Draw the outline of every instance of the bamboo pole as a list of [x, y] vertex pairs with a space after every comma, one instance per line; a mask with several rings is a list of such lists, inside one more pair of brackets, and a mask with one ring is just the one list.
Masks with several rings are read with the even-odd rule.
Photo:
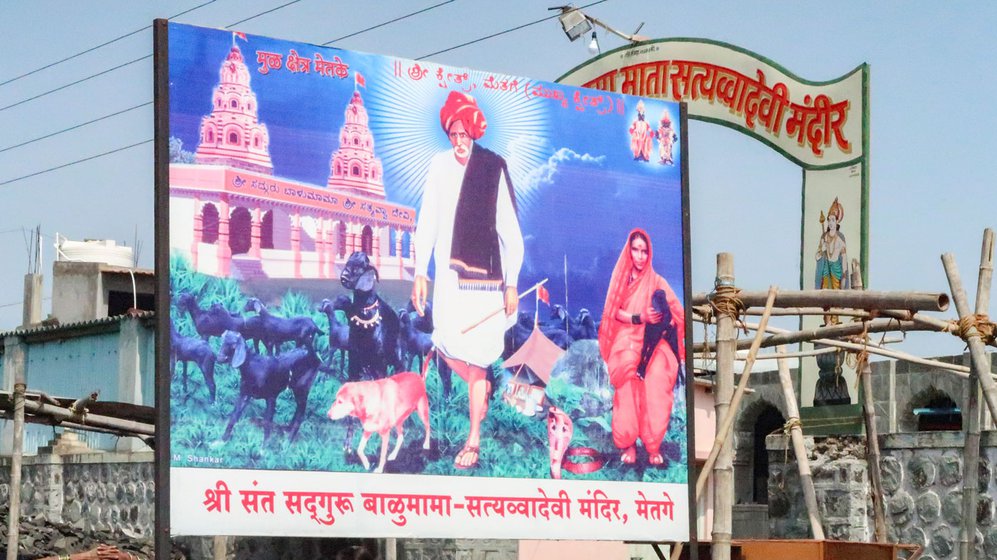
[[[737, 388], [734, 392], [729, 405], [728, 412], [721, 421], [718, 414], [718, 426], [715, 439], [709, 455], [697, 479], [695, 493], [697, 504], [705, 488], [712, 468], [717, 464], [724, 448], [732, 443], [728, 439], [733, 427], [733, 423], [738, 408], [747, 388], [764, 329], [760, 329], [754, 339], [758, 344], [752, 346], [745, 363]], [[677, 543], [672, 552], [671, 560], [677, 560], [681, 554], [683, 543]], [[777, 294], [777, 288], [774, 286], [770, 288], [772, 302]], [[761, 319], [763, 325], [767, 324], [769, 316], [764, 313]], [[715, 505], [714, 512], [714, 534], [715, 536], [717, 510]], [[716, 540], [714, 536], [712, 550], [716, 550]], [[716, 485], [716, 472], [714, 472], [714, 480]], [[729, 558], [729, 539], [727, 553]], [[733, 362], [729, 365], [733, 371]], [[771, 302], [766, 306], [771, 309]]]
[[[997, 418], [997, 384], [990, 373], [990, 365], [980, 333], [974, 325], [966, 329], [966, 339], [970, 352], [972, 367], [976, 374], [977, 381], [982, 389], [984, 398], [992, 418]], [[965, 317], [972, 314], [968, 304], [954, 256], [947, 252], [942, 258], [956, 305], [958, 316]], [[985, 287], [988, 300], [990, 289], [989, 285]]]
[[[814, 540], [824, 540], [825, 536], [822, 525], [812, 475], [803, 437], [795, 391], [792, 381], [789, 365], [786, 359], [779, 358], [778, 363], [778, 370], [780, 383], [782, 387], [788, 417], [787, 424], [790, 428], [790, 436], [797, 461], [798, 469], [806, 506]], [[784, 351], [785, 347], [779, 347]]]
[[[995, 237], [994, 229], [987, 228], [984, 232], [978, 281], [977, 294], [975, 308], [977, 316], [987, 316], [990, 305], [993, 269]], [[980, 391], [989, 392], [992, 396], [995, 390], [995, 384], [990, 376], [982, 374], [978, 380]], [[997, 418], [991, 405], [990, 412], [991, 421]], [[987, 367], [980, 373], [990, 373], [990, 368], [987, 363]]]
[[14, 367], [14, 387], [13, 396], [14, 406], [13, 437], [12, 448], [8, 520], [7, 560], [17, 560], [19, 545], [20, 502], [22, 473], [24, 418], [26, 383], [24, 368], [25, 362], [23, 348], [19, 340], [8, 339], [4, 341], [5, 351], [9, 356], [5, 361], [6, 367]]
[[215, 535], [213, 539], [212, 556], [213, 560], [226, 560], [227, 556], [227, 537], [222, 535]]
[[[837, 338], [884, 332], [900, 331], [909, 332], [914, 331], [933, 330], [912, 321], [906, 321], [894, 319], [882, 319], [865, 322], [844, 323], [836, 325], [796, 331], [788, 331], [765, 338], [761, 344], [764, 348], [810, 341], [821, 338]], [[741, 340], [737, 342], [737, 350], [747, 349], [751, 342], [747, 340]], [[699, 344], [693, 350], [699, 350]]]
[[[975, 356], [971, 356], [973, 367], [968, 385], [968, 393], [963, 409], [964, 452], [963, 461], [963, 491], [962, 516], [960, 521], [959, 556], [960, 560], [972, 560], [974, 556], [974, 546], [976, 527], [976, 512], [980, 434], [979, 430], [977, 393], [975, 380], [979, 377], [981, 370]], [[969, 315], [968, 303], [954, 259], [951, 254], [944, 254], [942, 259], [957, 308], [958, 314], [962, 317]], [[967, 339], [972, 354], [980, 345], [980, 337], [975, 327], [971, 327]]]
[[132, 435], [145, 436], [155, 436], [155, 429], [153, 425], [101, 415], [88, 414], [83, 418], [67, 409], [40, 402], [24, 401], [23, 409], [33, 414], [48, 416], [58, 421], [62, 421], [122, 432], [126, 432]]
[[[797, 307], [820, 307], [876, 310], [944, 311], [948, 309], [949, 297], [944, 293], [936, 293], [905, 291], [894, 292], [841, 290], [802, 290], [780, 292], [775, 304], [776, 308]], [[766, 291], [743, 291], [738, 296], [747, 308], [762, 306], [766, 300]], [[693, 305], [709, 304], [708, 294], [699, 293], [693, 296]]]
[[[880, 460], [880, 453], [872, 379], [872, 372], [866, 351], [861, 354], [858, 374], [861, 383], [862, 401], [866, 434], [866, 449], [867, 463], [872, 489], [872, 499], [874, 523], [874, 534], [877, 542], [883, 543], [887, 540], [884, 498], [881, 475]], [[852, 276], [852, 287], [857, 290], [864, 290], [860, 265], [857, 261], [853, 261]]]
[[[732, 534], [733, 476], [733, 444], [722, 437], [722, 433], [718, 428], [714, 448], [718, 439], [721, 443], [713, 470], [715, 492], [714, 497], [714, 513], [711, 550], [712, 560], [730, 560], [730, 547]], [[734, 377], [733, 367], [736, 355], [736, 335], [735, 317], [722, 313], [717, 316], [717, 368], [715, 384], [715, 410], [718, 427], [723, 424], [731, 412], [730, 405], [733, 393]], [[717, 288], [735, 288], [734, 258], [732, 253], [719, 253], [717, 257], [717, 269], [716, 284]]]
[[[966, 332], [973, 360], [973, 370], [970, 375], [963, 417], [964, 440], [963, 469], [963, 513], [960, 525], [960, 540], [959, 555], [961, 560], [972, 560], [975, 555], [975, 538], [977, 523], [977, 510], [980, 443], [980, 419], [977, 380], [982, 387], [982, 379], [988, 379], [989, 363], [986, 368], [981, 368], [975, 352], [982, 345], [978, 331], [974, 333]], [[992, 272], [993, 244], [993, 230], [987, 229], [984, 234], [979, 274], [975, 314], [985, 314], [989, 305], [989, 296]], [[957, 311], [962, 318], [968, 315], [968, 304], [954, 260], [949, 253], [942, 257], [957, 306]], [[977, 331], [973, 327], [966, 330]]]
[[[921, 358], [907, 353], [882, 348], [874, 344], [858, 344], [830, 339], [817, 338], [809, 341], [815, 343], [849, 350], [860, 351], [865, 350], [871, 353], [919, 364], [949, 372], [963, 378], [968, 378], [970, 368], [965, 366]], [[772, 333], [781, 334], [795, 332], [770, 326], [765, 331]], [[758, 324], [751, 323], [742, 323], [747, 329], [758, 330]], [[704, 350], [704, 345], [698, 343], [694, 348], [695, 352], [702, 354]]]
[[872, 380], [872, 370], [868, 359], [864, 358], [861, 363], [860, 378], [863, 397], [863, 406], [866, 434], [867, 467], [869, 472], [872, 489], [872, 500], [874, 519], [874, 533], [876, 542], [885, 543], [887, 539], [884, 499], [881, 474], [880, 461], [881, 456], [878, 439], [878, 430], [876, 424], [876, 419]]

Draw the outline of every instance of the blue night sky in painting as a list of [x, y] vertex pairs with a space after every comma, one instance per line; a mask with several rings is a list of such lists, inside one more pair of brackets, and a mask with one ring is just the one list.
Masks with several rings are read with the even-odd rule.
[[[382, 159], [387, 199], [418, 208], [428, 156], [450, 147], [439, 123], [439, 110], [451, 88], [467, 91], [476, 98], [489, 124], [479, 143], [507, 158], [517, 194], [521, 224], [526, 245], [526, 258], [519, 283], [522, 289], [548, 276], [552, 303], [564, 303], [564, 261], [568, 259], [570, 308], [574, 315], [582, 306], [601, 313], [611, 271], [631, 229], [641, 227], [651, 235], [654, 269], [666, 278], [680, 297], [684, 293], [681, 146], [674, 142], [674, 167], [657, 163], [658, 141], [654, 141], [650, 162], [633, 161], [628, 130], [637, 115], [637, 98], [520, 78], [259, 37], [250, 35], [247, 40], [235, 39], [251, 72], [251, 87], [258, 98], [259, 120], [268, 127], [274, 175], [318, 186], [327, 184], [330, 155], [339, 148], [338, 136], [358, 71], [366, 83], [359, 89], [369, 114], [376, 155]], [[219, 68], [233, 44], [232, 32], [170, 24], [170, 135], [181, 139], [185, 150], [196, 150], [201, 118], [211, 113], [211, 94], [219, 79]], [[262, 74], [256, 52], [280, 53], [285, 64], [291, 48], [304, 58], [340, 59], [350, 67], [346, 79], [316, 74], [314, 64], [308, 73], [290, 71], [286, 66]], [[664, 109], [670, 113], [674, 131], [681, 136], [678, 104], [645, 99], [647, 119], [655, 129]], [[493, 83], [516, 82], [505, 90], [484, 87], [491, 76]], [[585, 103], [593, 97], [605, 95], [601, 103]]]

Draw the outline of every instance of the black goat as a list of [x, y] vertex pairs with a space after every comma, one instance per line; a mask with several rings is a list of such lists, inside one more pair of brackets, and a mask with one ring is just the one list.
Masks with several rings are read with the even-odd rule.
[[271, 355], [275, 354], [282, 343], [289, 341], [293, 341], [299, 346], [314, 348], [314, 337], [322, 332], [312, 318], [303, 316], [287, 318], [272, 315], [258, 298], [252, 297], [247, 300], [245, 311], [255, 311], [260, 319], [259, 332], [252, 334], [261, 336], [260, 340]]
[[212, 304], [208, 309], [202, 309], [198, 304], [194, 295], [189, 292], [182, 292], [177, 300], [177, 306], [180, 311], [189, 313], [193, 321], [195, 329], [202, 338], [207, 341], [211, 336], [220, 336], [225, 332], [229, 330], [239, 331], [243, 328], [244, 320], [241, 316], [231, 313], [219, 303]]
[[423, 315], [420, 316], [416, 310], [414, 305], [410, 299], [406, 307], [406, 311], [412, 315], [412, 323], [415, 328], [422, 332], [432, 334], [433, 330], [433, 320], [432, 301], [426, 301], [423, 311]]
[[363, 252], [354, 252], [349, 258], [341, 274], [341, 284], [347, 289], [353, 291], [352, 300], [337, 298], [334, 307], [345, 312], [349, 325], [349, 347], [348, 380], [355, 381], [363, 377], [384, 376], [389, 373], [388, 367], [393, 367], [396, 373], [402, 371], [398, 343], [400, 325], [396, 312], [382, 299], [377, 295], [378, 272], [370, 263], [367, 255]]
[[208, 342], [196, 337], [188, 337], [180, 335], [175, 326], [171, 322], [171, 376], [175, 372], [177, 363], [182, 363], [183, 371], [182, 375], [183, 391], [189, 398], [188, 381], [188, 367], [190, 362], [194, 362], [201, 370], [209, 391], [211, 402], [214, 402], [216, 395], [216, 387], [214, 377], [216, 358]]
[[419, 317], [417, 313], [400, 310], [399, 315], [401, 331], [400, 334], [400, 343], [403, 359], [403, 369], [409, 369], [413, 358], [418, 358], [418, 368], [414, 371], [422, 371], [423, 361], [432, 349], [433, 345], [431, 334], [420, 330], [415, 327], [415, 317]]
[[659, 341], [664, 339], [671, 349], [679, 363], [678, 380], [684, 383], [684, 372], [680, 364], [684, 357], [680, 355], [678, 343], [678, 334], [672, 324], [672, 313], [667, 301], [665, 291], [658, 289], [651, 296], [651, 306], [662, 315], [662, 319], [659, 323], [645, 325], [644, 336], [641, 352], [641, 358], [636, 370], [639, 376], [643, 379], [648, 364]]
[[578, 316], [570, 321], [569, 334], [573, 340], [598, 339], [598, 328], [594, 319], [588, 309], [582, 308], [579, 312]]
[[290, 375], [288, 385], [292, 392], [296, 401], [296, 409], [289, 426], [289, 440], [294, 441], [299, 431], [305, 415], [309, 393], [319, 370], [329, 371], [322, 364], [316, 353], [312, 348], [299, 347], [276, 356], [281, 372], [288, 371]]
[[[399, 345], [403, 355], [404, 368], [410, 367], [413, 355], [419, 356], [419, 369], [420, 373], [426, 366], [425, 361], [433, 346], [431, 335], [433, 330], [431, 301], [427, 301], [424, 308], [424, 314], [420, 316], [410, 301], [407, 307], [399, 310], [399, 315], [401, 326]], [[448, 399], [452, 391], [452, 371], [449, 365], [437, 352], [433, 356], [441, 382], [444, 399]]]
[[316, 374], [321, 365], [312, 348], [300, 347], [276, 356], [261, 355], [249, 350], [242, 335], [234, 331], [225, 331], [218, 355], [218, 362], [227, 363], [240, 371], [239, 395], [221, 441], [230, 440], [235, 425], [242, 415], [250, 399], [265, 399], [266, 405], [263, 422], [264, 443], [268, 440], [273, 429], [277, 398], [287, 387], [291, 388], [297, 402], [297, 409], [290, 425], [292, 439], [296, 436], [303, 417], [308, 395]]
[[[333, 301], [328, 299], [323, 299], [317, 309], [327, 316], [329, 324], [329, 361], [331, 364], [334, 353], [340, 351], [340, 372], [345, 372], [346, 361], [346, 357], [349, 347], [349, 337], [350, 329], [348, 324], [340, 322], [336, 313], [337, 308]], [[347, 307], [350, 302], [349, 296], [339, 295], [336, 301], [339, 302], [340, 307]]]

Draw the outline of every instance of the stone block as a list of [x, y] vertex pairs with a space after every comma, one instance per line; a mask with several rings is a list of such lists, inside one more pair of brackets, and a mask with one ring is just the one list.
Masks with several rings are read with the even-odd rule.
[[993, 525], [995, 514], [995, 507], [992, 495], [982, 494], [978, 497], [977, 512], [977, 524], [984, 527]]
[[910, 476], [910, 483], [913, 488], [917, 490], [923, 490], [930, 487], [936, 483], [936, 468], [930, 457], [921, 455], [913, 457], [908, 464], [908, 469]]
[[953, 526], [959, 526], [962, 519], [962, 494], [961, 490], [953, 490], [942, 498], [942, 516], [946, 523]]
[[899, 461], [895, 457], [887, 456], [882, 459], [880, 463], [881, 467], [881, 480], [884, 492], [888, 495], [892, 495], [897, 492], [903, 482], [903, 470]]
[[948, 454], [943, 456], [939, 462], [938, 471], [939, 482], [946, 486], [955, 486], [961, 482], [962, 478], [962, 458], [953, 454]]
[[930, 537], [930, 550], [940, 558], [949, 558], [955, 550], [956, 546], [956, 541], [951, 528], [946, 526], [940, 526], [933, 531]]
[[839, 490], [835, 491], [827, 491], [819, 502], [821, 506], [823, 518], [848, 518], [850, 514], [850, 494], [846, 491]]
[[941, 501], [936, 492], [928, 491], [918, 496], [916, 503], [916, 509], [919, 520], [923, 523], [928, 524], [933, 523], [939, 519], [941, 515]]
[[913, 518], [915, 511], [915, 507], [914, 499], [905, 491], [901, 490], [886, 503], [887, 514], [895, 525], [901, 527], [905, 527]]

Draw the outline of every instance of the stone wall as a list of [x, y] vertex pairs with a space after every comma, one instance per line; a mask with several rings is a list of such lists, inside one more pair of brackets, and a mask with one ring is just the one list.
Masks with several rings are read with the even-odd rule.
[[[962, 432], [924, 432], [913, 434], [891, 434], [881, 438], [882, 471], [889, 541], [921, 545], [925, 550], [923, 560], [954, 560], [958, 557], [959, 525], [962, 518], [963, 436]], [[806, 441], [819, 509], [827, 539], [871, 542], [873, 525], [870, 487], [865, 456], [865, 443], [862, 437], [820, 438], [806, 437]], [[780, 435], [767, 438], [770, 463], [769, 496], [770, 529], [772, 538], [810, 538], [810, 530], [796, 463], [791, 447], [786, 451], [787, 439]], [[976, 548], [976, 558], [997, 560], [997, 472], [997, 432], [983, 432], [979, 470]]]
[[[884, 438], [882, 467], [884, 492], [886, 496], [887, 524], [891, 540], [919, 544], [925, 547], [924, 560], [956, 559], [958, 555], [959, 527], [962, 517], [963, 437], [962, 432], [924, 432], [916, 434], [892, 434]], [[979, 468], [976, 549], [976, 559], [997, 560], [997, 519], [995, 513], [994, 498], [997, 494], [997, 478], [993, 475], [997, 462], [997, 432], [983, 432]]]
[[[64, 449], [43, 448], [38, 455], [23, 457], [22, 469], [21, 515], [28, 518], [41, 518], [56, 523], [64, 523], [85, 532], [96, 530], [120, 532], [137, 539], [152, 538], [154, 527], [154, 499], [153, 452], [125, 453], [94, 452], [81, 446], [74, 454]], [[0, 503], [10, 503], [10, 458], [0, 458]], [[59, 446], [72, 447], [74, 435], [61, 436]]]
[[[872, 523], [869, 514], [871, 507], [863, 438], [853, 437], [830, 437], [820, 438], [806, 437], [806, 442], [818, 505], [826, 539], [864, 542], [870, 540]], [[768, 436], [766, 442], [769, 453], [769, 515], [771, 538], [812, 539], [797, 466], [789, 439], [781, 435]]]

